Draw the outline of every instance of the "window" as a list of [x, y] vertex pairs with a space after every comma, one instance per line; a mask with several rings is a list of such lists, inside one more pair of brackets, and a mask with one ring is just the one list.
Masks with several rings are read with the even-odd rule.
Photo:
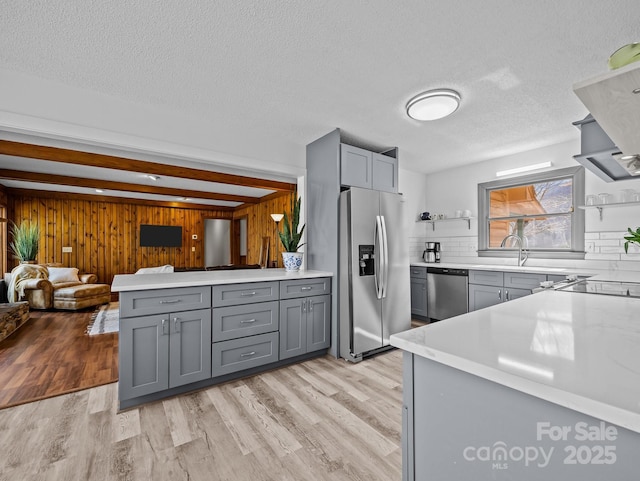
[[499, 180], [478, 185], [478, 202], [479, 210], [478, 243], [480, 256], [513, 256], [513, 250], [518, 248], [518, 241], [513, 237], [505, 239], [508, 235], [515, 235], [521, 238], [531, 257], [548, 258], [584, 258], [584, 210], [576, 208], [584, 197], [584, 168], [576, 167]]

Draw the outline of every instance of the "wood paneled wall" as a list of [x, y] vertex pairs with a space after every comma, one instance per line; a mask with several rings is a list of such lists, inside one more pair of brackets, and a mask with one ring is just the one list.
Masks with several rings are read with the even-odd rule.
[[[138, 268], [170, 264], [179, 268], [204, 267], [204, 252], [202, 240], [204, 233], [204, 219], [211, 218], [232, 219], [232, 210], [225, 210], [169, 207], [112, 200], [101, 197], [64, 195], [39, 191], [31, 193], [9, 191], [8, 218], [18, 223], [23, 220], [37, 222], [41, 230], [41, 244], [37, 261], [41, 263], [61, 262], [64, 266], [77, 267], [80, 271], [98, 274], [99, 282], [111, 283], [114, 275], [122, 273], [134, 273]], [[183, 246], [179, 248], [139, 247], [139, 224], [179, 225], [183, 227]], [[16, 261], [9, 256], [9, 269], [16, 265]], [[72, 253], [62, 253], [62, 247], [71, 247]], [[192, 240], [192, 234], [198, 234], [198, 240]]]
[[[294, 193], [286, 193], [284, 194], [277, 194], [267, 197], [260, 203], [235, 209], [233, 215], [234, 219], [238, 219], [243, 217], [247, 217], [247, 264], [255, 264], [259, 262], [260, 256], [260, 250], [262, 237], [265, 236], [269, 238], [269, 257], [270, 261], [277, 260], [278, 267], [283, 267], [281, 254], [283, 247], [279, 239], [276, 234], [276, 225], [270, 214], [281, 213], [285, 213], [290, 214], [292, 200], [296, 194]], [[280, 229], [282, 229], [282, 224], [279, 225]]]
[[[230, 219], [247, 218], [247, 264], [259, 263], [261, 240], [266, 236], [270, 241], [270, 261], [277, 260], [278, 266], [283, 267], [280, 253], [284, 250], [275, 230], [275, 224], [269, 214], [289, 212], [294, 194], [288, 193], [272, 194], [259, 203], [238, 208], [234, 211], [160, 206], [150, 203], [140, 204], [97, 196], [77, 196], [39, 191], [27, 191], [9, 190], [7, 198], [8, 218], [17, 223], [23, 220], [37, 222], [41, 229], [41, 244], [38, 257], [39, 263], [61, 263], [65, 266], [76, 267], [82, 272], [91, 272], [98, 275], [99, 282], [111, 283], [115, 274], [134, 273], [138, 268], [171, 264], [178, 268], [196, 268], [204, 266], [204, 250], [202, 241], [204, 233], [204, 220], [209, 218]], [[139, 246], [139, 224], [181, 225], [183, 229], [183, 246], [179, 248], [155, 248]], [[11, 270], [17, 263], [9, 254], [7, 270]], [[72, 253], [62, 253], [62, 247], [71, 247]], [[192, 240], [192, 234], [197, 234], [198, 240]]]

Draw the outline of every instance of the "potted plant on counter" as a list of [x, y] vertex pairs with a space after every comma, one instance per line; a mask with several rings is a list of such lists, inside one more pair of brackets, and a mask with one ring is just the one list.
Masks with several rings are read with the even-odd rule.
[[630, 243], [634, 243], [640, 245], [640, 227], [635, 230], [634, 232], [631, 228], [628, 228], [628, 235], [624, 237], [625, 241], [624, 248], [626, 254], [628, 251], [628, 247]]
[[15, 258], [22, 263], [35, 263], [39, 248], [39, 242], [40, 232], [37, 225], [28, 223], [24, 221], [19, 225], [12, 223], [10, 230], [12, 236], [12, 240], [10, 244], [10, 248]]
[[286, 271], [298, 271], [302, 264], [303, 253], [297, 251], [304, 244], [300, 242], [304, 231], [305, 224], [299, 230], [299, 220], [301, 197], [297, 198], [293, 197], [292, 202], [291, 219], [285, 211], [282, 231], [277, 232], [286, 252], [282, 252], [283, 262]]

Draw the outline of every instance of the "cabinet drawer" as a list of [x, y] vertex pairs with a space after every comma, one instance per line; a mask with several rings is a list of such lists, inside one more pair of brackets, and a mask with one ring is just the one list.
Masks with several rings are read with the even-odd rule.
[[213, 286], [213, 307], [218, 307], [278, 300], [278, 290], [279, 288], [277, 280], [272, 282], [263, 282], [235, 284], [217, 285]]
[[540, 286], [540, 282], [548, 280], [546, 274], [520, 273], [504, 272], [504, 288], [532, 289]]
[[279, 301], [273, 301], [271, 302], [232, 306], [212, 309], [212, 334], [213, 342], [223, 341], [275, 331], [277, 331], [279, 326]]
[[312, 296], [330, 294], [331, 288], [331, 278], [313, 278], [311, 279], [304, 279], [280, 281], [280, 299], [286, 299]]
[[198, 286], [192, 287], [139, 291], [120, 292], [120, 317], [127, 317], [140, 316], [180, 311], [184, 311], [207, 308], [211, 307], [211, 286]]
[[490, 271], [478, 270], [469, 270], [469, 278], [468, 280], [469, 284], [477, 284], [491, 286], [497, 286], [502, 287], [504, 278], [503, 277], [503, 272]]
[[411, 266], [410, 269], [410, 277], [413, 278], [426, 279], [427, 277], [427, 268], [425, 267], [417, 267]]
[[213, 377], [228, 374], [250, 368], [272, 363], [278, 361], [279, 343], [279, 336], [277, 332], [273, 332], [264, 334], [215, 343], [214, 342], [212, 352], [213, 356], [212, 363], [212, 367]]

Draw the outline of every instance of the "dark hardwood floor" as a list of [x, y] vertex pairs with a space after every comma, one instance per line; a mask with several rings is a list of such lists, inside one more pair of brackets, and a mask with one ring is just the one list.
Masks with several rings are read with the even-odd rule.
[[0, 409], [117, 381], [118, 377], [118, 333], [88, 336], [85, 331], [95, 309], [91, 308], [76, 312], [60, 311], [43, 311], [31, 310], [29, 321], [9, 337], [0, 343]]

